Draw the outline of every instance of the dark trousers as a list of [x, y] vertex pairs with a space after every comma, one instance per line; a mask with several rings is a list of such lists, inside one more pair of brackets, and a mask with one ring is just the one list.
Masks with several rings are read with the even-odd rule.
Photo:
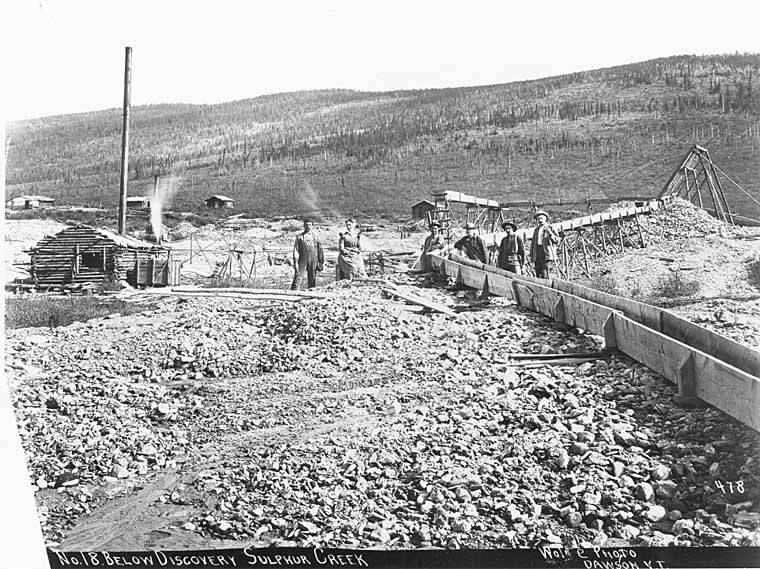
[[542, 246], [537, 246], [536, 250], [535, 269], [536, 277], [548, 279], [554, 274], [554, 260], [549, 260], [545, 259], [544, 250]]
[[518, 274], [518, 275], [522, 273], [521, 269], [521, 265], [517, 264], [507, 263], [505, 269], [506, 271]]
[[314, 288], [316, 285], [316, 277], [318, 262], [316, 249], [312, 254], [311, 250], [307, 256], [301, 256], [298, 261], [298, 265], [296, 269], [291, 287], [291, 290], [298, 290], [303, 287], [301, 286], [305, 276], [307, 281], [307, 288]]

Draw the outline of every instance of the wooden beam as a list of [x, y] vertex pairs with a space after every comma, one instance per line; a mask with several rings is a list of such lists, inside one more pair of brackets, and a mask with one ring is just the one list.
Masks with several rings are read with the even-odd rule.
[[408, 302], [451, 316], [456, 317], [456, 313], [450, 308], [439, 303], [433, 302], [415, 294], [400, 290], [400, 289], [394, 286], [387, 286], [382, 289], [388, 293], [403, 299]]

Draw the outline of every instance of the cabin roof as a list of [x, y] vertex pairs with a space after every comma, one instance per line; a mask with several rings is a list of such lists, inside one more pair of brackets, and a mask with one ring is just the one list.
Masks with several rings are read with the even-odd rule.
[[153, 249], [168, 250], [167, 247], [160, 246], [154, 243], [136, 238], [131, 236], [121, 235], [105, 227], [95, 228], [85, 224], [78, 224], [78, 225], [66, 228], [56, 234], [56, 236], [75, 230], [88, 230], [101, 237], [109, 240], [118, 246], [135, 249]]

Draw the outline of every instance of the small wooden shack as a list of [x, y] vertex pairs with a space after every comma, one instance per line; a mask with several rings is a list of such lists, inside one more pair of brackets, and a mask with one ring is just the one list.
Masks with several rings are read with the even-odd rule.
[[146, 196], [131, 196], [126, 198], [126, 204], [128, 209], [150, 209], [150, 198]]
[[213, 195], [205, 200], [206, 205], [208, 208], [212, 208], [216, 209], [221, 208], [234, 208], [234, 199], [221, 195]]
[[110, 280], [127, 282], [133, 286], [178, 285], [180, 278], [180, 259], [173, 259], [169, 248], [132, 237], [120, 235], [105, 228], [93, 228], [82, 223], [65, 229], [55, 235], [45, 237], [31, 251], [31, 274], [37, 286], [57, 286], [87, 282], [98, 283]]
[[435, 209], [435, 205], [431, 202], [427, 200], [422, 200], [411, 206], [412, 214], [413, 219], [427, 219], [427, 212]]
[[6, 208], [11, 209], [30, 209], [48, 207], [55, 205], [55, 199], [50, 197], [35, 195], [22, 195], [10, 199], [6, 201]]

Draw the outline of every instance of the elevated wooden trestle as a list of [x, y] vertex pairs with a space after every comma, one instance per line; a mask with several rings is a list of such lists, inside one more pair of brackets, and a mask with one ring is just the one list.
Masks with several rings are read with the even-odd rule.
[[[555, 267], [562, 278], [569, 280], [580, 275], [591, 277], [591, 265], [595, 260], [622, 252], [627, 248], [642, 248], [646, 246], [646, 240], [641, 228], [639, 216], [648, 214], [667, 205], [672, 198], [664, 198], [660, 200], [650, 200], [639, 205], [576, 218], [551, 224], [561, 238], [558, 248], [558, 261]], [[488, 233], [481, 235], [487, 247], [494, 253], [505, 234], [501, 233]], [[534, 228], [524, 228], [518, 231], [529, 248]]]

